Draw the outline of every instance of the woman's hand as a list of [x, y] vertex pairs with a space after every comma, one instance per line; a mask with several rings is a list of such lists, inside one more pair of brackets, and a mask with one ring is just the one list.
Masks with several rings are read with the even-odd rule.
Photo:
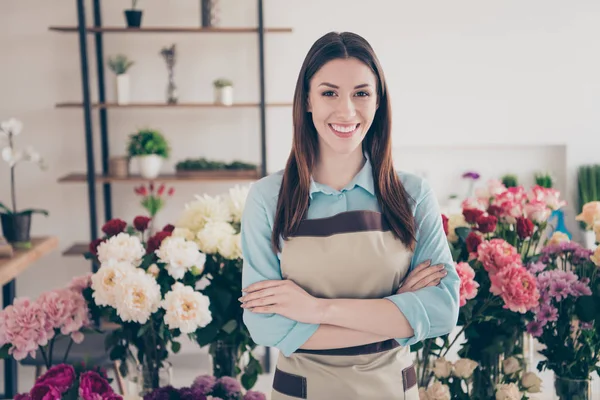
[[440, 283], [441, 279], [445, 277], [447, 273], [443, 264], [438, 264], [431, 266], [431, 261], [429, 260], [420, 264], [413, 270], [407, 276], [402, 283], [396, 294], [408, 292], [413, 292], [426, 287], [435, 286]]
[[275, 313], [296, 321], [306, 323], [320, 323], [324, 312], [323, 305], [321, 300], [312, 296], [299, 286], [292, 281], [288, 280], [268, 280], [255, 283], [242, 290], [246, 295], [239, 298], [242, 303], [242, 308], [249, 309], [251, 312], [263, 314]]

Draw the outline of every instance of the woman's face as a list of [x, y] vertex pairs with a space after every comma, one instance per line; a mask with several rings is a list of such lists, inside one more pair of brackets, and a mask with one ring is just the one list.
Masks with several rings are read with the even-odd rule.
[[370, 68], [355, 58], [336, 59], [327, 63], [315, 74], [310, 82], [308, 100], [308, 111], [312, 113], [313, 122], [319, 136], [319, 147], [321, 151], [332, 152], [339, 154], [349, 154], [361, 148], [361, 144], [372, 123], [378, 105], [376, 79]]

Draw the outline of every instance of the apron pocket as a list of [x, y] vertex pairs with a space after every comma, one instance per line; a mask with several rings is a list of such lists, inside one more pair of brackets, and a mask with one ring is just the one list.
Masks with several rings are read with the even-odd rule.
[[412, 365], [402, 370], [403, 388], [403, 389], [405, 393], [417, 385], [417, 379], [416, 372], [414, 364], [412, 364]]
[[[280, 370], [277, 367], [274, 374], [273, 389], [285, 395], [296, 398], [307, 399], [307, 379], [301, 376], [288, 373]], [[415, 376], [415, 383], [416, 381], [416, 374]]]

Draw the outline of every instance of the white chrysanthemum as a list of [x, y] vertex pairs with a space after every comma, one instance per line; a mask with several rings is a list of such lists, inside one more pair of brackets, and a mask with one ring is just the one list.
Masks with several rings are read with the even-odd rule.
[[212, 197], [205, 194], [204, 196], [195, 196], [196, 200], [185, 205], [185, 208], [178, 221], [175, 227], [188, 228], [193, 232], [197, 232], [203, 229], [208, 222], [226, 222], [231, 219], [229, 207], [226, 202], [219, 197]]
[[237, 223], [241, 222], [241, 219], [243, 212], [245, 204], [249, 191], [250, 187], [246, 186], [242, 187], [237, 185], [229, 190], [229, 195], [227, 199], [227, 203], [230, 209], [230, 211], [233, 222]]
[[223, 238], [218, 247], [218, 253], [222, 255], [225, 259], [234, 260], [242, 257], [241, 242], [241, 237], [239, 233], [234, 235], [230, 235]]
[[123, 232], [109, 238], [107, 241], [100, 243], [97, 249], [98, 257], [101, 263], [104, 263], [110, 260], [128, 262], [136, 266], [140, 265], [142, 258], [145, 254], [145, 250], [139, 238]]
[[184, 285], [180, 282], [176, 282], [172, 287], [172, 290], [165, 295], [165, 299], [162, 301], [161, 305], [166, 311], [164, 318], [165, 324], [172, 329], [179, 329], [183, 333], [191, 333], [200, 328], [207, 326], [212, 320], [212, 316], [209, 309], [210, 301], [208, 297], [194, 290], [192, 287]]
[[214, 254], [218, 252], [220, 244], [227, 238], [235, 234], [234, 228], [228, 222], [212, 222], [207, 224], [202, 230], [198, 232], [196, 237], [198, 246], [203, 253], [210, 254]]
[[167, 264], [166, 268], [169, 275], [176, 279], [182, 279], [187, 271], [195, 266], [199, 267], [203, 267], [206, 260], [206, 254], [200, 253], [196, 243], [192, 241], [187, 241], [181, 237], [167, 237], [161, 244], [160, 248], [155, 251], [161, 262]]
[[160, 308], [161, 298], [160, 286], [152, 276], [148, 274], [142, 269], [136, 269], [131, 273], [127, 274], [116, 287], [115, 294], [115, 308], [120, 318], [126, 322], [136, 322], [142, 324], [146, 323], [152, 313], [156, 312]]
[[195, 240], [195, 234], [190, 229], [186, 228], [180, 228], [178, 227], [173, 230], [171, 237], [181, 237], [187, 240]]
[[117, 287], [127, 275], [135, 271], [135, 267], [129, 263], [111, 260], [101, 265], [101, 266], [96, 273], [91, 276], [91, 287], [93, 291], [93, 297], [96, 304], [100, 306], [106, 306], [115, 307], [115, 294]]

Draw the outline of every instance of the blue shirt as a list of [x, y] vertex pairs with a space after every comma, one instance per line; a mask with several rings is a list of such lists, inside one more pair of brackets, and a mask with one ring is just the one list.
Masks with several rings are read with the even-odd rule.
[[[437, 337], [449, 333], [457, 323], [459, 307], [459, 280], [444, 231], [439, 207], [435, 194], [425, 179], [409, 173], [398, 172], [399, 177], [410, 197], [415, 200], [411, 205], [416, 225], [416, 243], [409, 270], [422, 262], [431, 259], [433, 264], [444, 263], [447, 273], [438, 286], [421, 289], [415, 292], [396, 294], [385, 297], [395, 304], [407, 319], [414, 331], [414, 336], [407, 338], [395, 338], [402, 345], [411, 345], [427, 338]], [[259, 281], [282, 279], [279, 254], [274, 253], [271, 246], [271, 237], [279, 190], [282, 182], [283, 170], [256, 181], [251, 187], [246, 201], [241, 224], [241, 242], [243, 257], [242, 288]], [[340, 191], [311, 180], [310, 195], [311, 200], [306, 219], [329, 217], [342, 212], [360, 210], [380, 211], [374, 188], [371, 165], [368, 159], [365, 165], [348, 185]], [[297, 322], [277, 314], [257, 314], [245, 309], [242, 318], [256, 344], [277, 348], [287, 357], [304, 344], [314, 333], [320, 325]]]

